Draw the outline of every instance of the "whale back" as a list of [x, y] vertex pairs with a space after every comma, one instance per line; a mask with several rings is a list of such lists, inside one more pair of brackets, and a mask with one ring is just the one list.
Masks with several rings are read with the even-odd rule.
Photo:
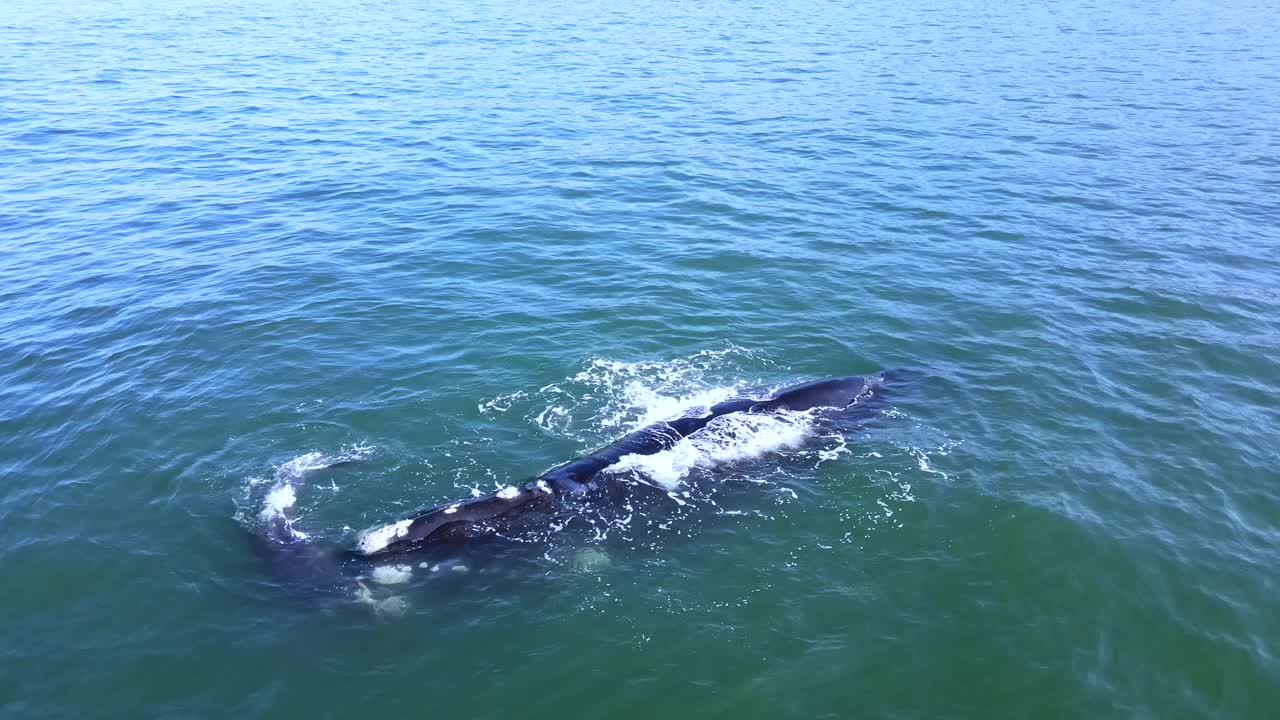
[[780, 409], [803, 411], [821, 407], [828, 408], [845, 408], [852, 404], [868, 391], [868, 382], [863, 376], [843, 376], [812, 381], [780, 389], [773, 394], [769, 400], [753, 405], [751, 411], [758, 412]]

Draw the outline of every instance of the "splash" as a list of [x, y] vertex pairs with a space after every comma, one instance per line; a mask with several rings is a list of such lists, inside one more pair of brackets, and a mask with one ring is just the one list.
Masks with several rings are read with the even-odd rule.
[[[766, 370], [776, 377], [777, 365], [762, 355], [732, 344], [722, 348], [701, 351], [687, 357], [661, 361], [626, 361], [602, 358], [589, 359], [581, 370], [562, 381], [550, 383], [533, 392], [519, 391], [479, 403], [481, 413], [523, 412], [527, 419], [550, 435], [576, 440], [584, 453], [613, 441], [620, 435], [662, 420], [703, 413], [713, 404], [737, 397], [763, 397], [780, 385], [756, 374]], [[646, 456], [629, 456], [605, 472], [618, 476], [633, 476], [672, 492], [680, 489], [692, 472], [752, 460], [803, 447], [815, 438], [833, 438], [814, 450], [815, 465], [847, 453], [844, 438], [821, 431], [812, 414], [783, 412], [766, 414], [733, 414], [716, 419], [702, 431], [684, 439], [668, 451]]]
[[264, 523], [279, 520], [283, 522], [292, 536], [297, 539], [307, 539], [308, 535], [292, 527], [292, 520], [285, 512], [296, 503], [297, 496], [292, 484], [287, 483], [273, 487], [264, 500], [264, 505], [259, 516]]
[[371, 573], [371, 579], [375, 582], [381, 585], [388, 585], [403, 584], [409, 582], [412, 578], [413, 572], [411, 566], [403, 564], [397, 565], [381, 565], [374, 568]]
[[[902, 447], [902, 421], [909, 419], [889, 408], [881, 417], [894, 420], [890, 427], [874, 427], [855, 441], [824, 412], [735, 413], [715, 419], [707, 427], [657, 454], [627, 456], [604, 472], [618, 483], [617, 507], [591, 506], [581, 511], [573, 510], [536, 531], [510, 533], [512, 541], [545, 542], [568, 526], [588, 525], [599, 541], [613, 534], [624, 540], [655, 541], [659, 535], [686, 534], [700, 527], [699, 516], [755, 515], [733, 507], [736, 496], [723, 494], [730, 486], [745, 482], [759, 484], [776, 507], [801, 501], [788, 485], [818, 479], [812, 471], [827, 463], [839, 465], [834, 476], [855, 477], [843, 465], [854, 462], [857, 474], [891, 462], [903, 450], [919, 463], [919, 472], [946, 478], [929, 464], [930, 455], [945, 454], [946, 447], [924, 451], [913, 441]], [[762, 398], [781, 385], [798, 381], [793, 374], [754, 352], [732, 345], [666, 361], [626, 361], [595, 357], [560, 381], [478, 402], [479, 413], [521, 417], [553, 436], [575, 442], [581, 455], [612, 442], [622, 435], [658, 421], [705, 413], [713, 404], [737, 397]], [[292, 510], [298, 502], [297, 484], [310, 472], [369, 455], [373, 448], [361, 445], [333, 454], [313, 452], [300, 455], [277, 467], [268, 490], [260, 494], [261, 518], [285, 527], [293, 538], [307, 537], [292, 527]], [[453, 480], [461, 495], [477, 496], [490, 491], [507, 500], [520, 492], [475, 458], [474, 446], [484, 440], [458, 438], [449, 447], [458, 458]], [[408, 519], [359, 532], [354, 543], [366, 555], [382, 550], [408, 531]], [[878, 521], [898, 521], [898, 506], [915, 501], [908, 481], [866, 508]], [[655, 500], [666, 506], [656, 514], [649, 512]], [[754, 464], [749, 472], [736, 472], [737, 464]]]
[[685, 438], [669, 450], [648, 456], [628, 455], [608, 471], [615, 473], [638, 472], [668, 490], [677, 490], [692, 471], [758, 459], [769, 454], [802, 446], [813, 433], [812, 417], [806, 413], [782, 413], [764, 415], [736, 414], [717, 418], [701, 432]]
[[[258, 520], [264, 524], [280, 524], [293, 539], [304, 540], [309, 537], [293, 526], [294, 519], [287, 511], [294, 507], [297, 501], [296, 487], [308, 473], [368, 458], [375, 451], [372, 446], [362, 443], [345, 448], [336, 454], [311, 452], [300, 455], [276, 467], [258, 515]], [[250, 478], [246, 491], [265, 482], [266, 478]]]
[[481, 402], [479, 407], [482, 414], [522, 412], [528, 420], [549, 434], [599, 446], [614, 439], [619, 430], [628, 430], [695, 410], [761, 387], [762, 383], [751, 383], [753, 371], [774, 367], [772, 362], [756, 353], [732, 344], [723, 348], [700, 351], [688, 357], [665, 361], [624, 361], [601, 358], [589, 359], [582, 370], [563, 380], [545, 385], [534, 392], [519, 391]]

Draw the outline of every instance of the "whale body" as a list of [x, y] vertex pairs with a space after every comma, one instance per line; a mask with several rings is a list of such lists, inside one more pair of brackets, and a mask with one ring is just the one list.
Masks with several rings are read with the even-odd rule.
[[859, 411], [871, 413], [883, 406], [886, 383], [904, 376], [904, 371], [886, 371], [870, 377], [854, 375], [828, 378], [784, 387], [763, 398], [737, 398], [714, 404], [704, 413], [653, 423], [591, 453], [555, 467], [518, 486], [509, 486], [482, 495], [441, 503], [394, 522], [362, 532], [352, 548], [323, 548], [293, 528], [292, 519], [281, 514], [257, 529], [257, 545], [271, 557], [278, 576], [313, 576], [327, 568], [345, 565], [494, 536], [510, 528], [553, 518], [557, 509], [569, 503], [606, 494], [609, 475], [601, 472], [630, 456], [652, 455], [673, 448], [678, 442], [701, 431], [718, 418], [735, 413], [820, 412], [843, 414]]

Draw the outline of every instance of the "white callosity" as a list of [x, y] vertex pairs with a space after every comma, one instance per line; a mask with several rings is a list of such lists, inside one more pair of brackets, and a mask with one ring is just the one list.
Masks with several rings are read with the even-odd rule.
[[357, 541], [357, 547], [363, 554], [371, 554], [386, 549], [390, 543], [396, 539], [407, 535], [411, 520], [402, 520], [392, 524], [369, 530], [362, 534]]

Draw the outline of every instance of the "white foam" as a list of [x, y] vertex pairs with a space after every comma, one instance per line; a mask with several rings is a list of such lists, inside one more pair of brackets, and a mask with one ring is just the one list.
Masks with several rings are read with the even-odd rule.
[[[542, 401], [542, 408], [530, 407], [529, 419], [548, 432], [592, 446], [659, 421], [705, 413], [710, 406], [737, 397], [766, 395], [759, 385], [743, 377], [742, 362], [770, 364], [766, 359], [733, 345], [722, 349], [708, 350], [668, 361], [634, 362], [595, 358], [581, 371], [565, 381], [544, 386], [534, 395], [520, 400]], [[799, 445], [813, 429], [809, 416], [802, 413], [773, 413], [766, 415], [734, 414], [717, 419], [711, 425], [666, 451], [652, 455], [624, 457], [610, 472], [637, 471], [665, 488], [674, 490], [692, 469], [756, 458], [768, 453]], [[714, 381], [713, 376], [730, 377], [748, 382], [745, 386]]]
[[555, 429], [558, 423], [568, 414], [568, 410], [563, 407], [553, 405], [546, 408], [535, 418], [535, 423], [545, 430], [551, 430]]
[[812, 431], [813, 426], [809, 414], [784, 412], [767, 414], [734, 414], [718, 418], [700, 432], [683, 439], [670, 449], [651, 455], [626, 455], [609, 471], [614, 472], [636, 471], [670, 491], [679, 487], [682, 480], [692, 470], [759, 458], [769, 453], [800, 446]]
[[508, 411], [514, 403], [522, 399], [527, 398], [527, 393], [523, 391], [518, 391], [508, 395], [499, 396], [484, 402], [479, 403], [478, 410], [482, 413], [490, 411], [495, 411], [501, 413]]
[[293, 527], [293, 519], [289, 517], [286, 511], [295, 505], [297, 498], [294, 486], [290, 483], [276, 484], [268, 493], [258, 516], [263, 523], [279, 522], [283, 524], [292, 538], [299, 540], [304, 540], [308, 538], [306, 534]]
[[265, 520], [281, 514], [296, 503], [296, 492], [292, 484], [284, 484], [273, 487], [266, 497], [261, 515]]
[[334, 463], [329, 457], [319, 452], [310, 452], [294, 458], [280, 466], [277, 470], [277, 477], [284, 477], [297, 478], [309, 471], [325, 468]]
[[817, 454], [818, 458], [816, 465], [820, 465], [825, 462], [836, 460], [841, 456], [850, 453], [847, 440], [843, 435], [836, 434], [836, 435], [827, 436], [827, 439], [833, 439], [836, 443], [828, 448], [819, 450]]
[[369, 445], [362, 443], [345, 448], [341, 451], [332, 455], [319, 452], [309, 452], [291, 459], [277, 468], [275, 473], [277, 481], [283, 480], [290, 481], [299, 479], [307, 473], [340, 464], [365, 459], [373, 453], [374, 448]]
[[362, 554], [372, 554], [384, 550], [395, 539], [407, 535], [411, 520], [402, 520], [395, 523], [365, 531], [358, 539], [356, 545]]
[[638, 381], [632, 381], [625, 386], [623, 397], [628, 404], [640, 411], [631, 423], [637, 428], [663, 420], [675, 418], [685, 414], [692, 408], [705, 408], [732, 397], [735, 393], [732, 387], [716, 387], [680, 395], [666, 395]]
[[374, 607], [376, 613], [381, 616], [402, 617], [407, 611], [409, 607], [408, 601], [404, 598], [400, 596], [391, 596], [376, 603]]
[[406, 613], [409, 607], [408, 601], [400, 596], [389, 596], [380, 600], [375, 596], [372, 590], [362, 583], [358, 583], [357, 589], [353, 592], [353, 597], [357, 602], [370, 606], [377, 616], [401, 617]]
[[701, 351], [690, 356], [666, 361], [625, 361], [597, 358], [590, 360], [584, 369], [564, 381], [547, 384], [530, 396], [495, 398], [494, 404], [507, 404], [507, 398], [527, 405], [528, 419], [550, 434], [598, 444], [602, 430], [609, 434], [616, 428], [634, 429], [653, 422], [682, 415], [691, 408], [705, 407], [728, 398], [741, 395], [744, 387], [711, 381], [711, 376], [725, 376], [745, 380], [741, 365], [744, 360], [757, 364], [770, 364], [766, 359], [742, 348], [731, 345], [722, 349]]
[[601, 549], [597, 547], [587, 547], [577, 551], [572, 559], [572, 565], [575, 570], [588, 573], [598, 574], [606, 570], [612, 563], [610, 557]]
[[383, 565], [374, 568], [371, 574], [371, 579], [375, 582], [382, 585], [387, 585], [402, 584], [408, 582], [412, 577], [412, 568], [408, 565]]
[[[707, 350], [674, 360], [633, 362], [599, 358], [591, 359], [584, 369], [564, 381], [547, 385], [527, 397], [508, 396], [491, 401], [494, 406], [512, 407], [517, 403], [540, 403], [528, 406], [528, 419], [553, 435], [570, 438], [591, 447], [659, 421], [701, 414], [714, 404], [736, 397], [764, 397], [767, 393], [743, 373], [743, 364], [772, 365], [767, 359], [732, 344], [723, 349]], [[784, 412], [764, 414], [736, 413], [716, 419], [707, 428], [654, 455], [624, 457], [610, 472], [638, 472], [668, 490], [676, 488], [693, 469], [757, 458], [776, 451], [799, 446], [815, 429], [809, 414]], [[843, 451], [837, 447], [820, 456], [822, 460], [834, 459]], [[717, 377], [729, 377], [746, 384], [716, 382]]]
[[[316, 452], [302, 454], [278, 466], [275, 470], [272, 484], [264, 499], [259, 515], [262, 522], [282, 522], [294, 538], [307, 539], [307, 535], [293, 527], [293, 519], [285, 512], [297, 503], [296, 483], [302, 480], [307, 473], [339, 464], [364, 459], [373, 453], [373, 447], [365, 444], [358, 444], [333, 455]], [[250, 487], [260, 484], [264, 479], [256, 478], [248, 480]], [[331, 481], [332, 489], [337, 490], [338, 486]]]

